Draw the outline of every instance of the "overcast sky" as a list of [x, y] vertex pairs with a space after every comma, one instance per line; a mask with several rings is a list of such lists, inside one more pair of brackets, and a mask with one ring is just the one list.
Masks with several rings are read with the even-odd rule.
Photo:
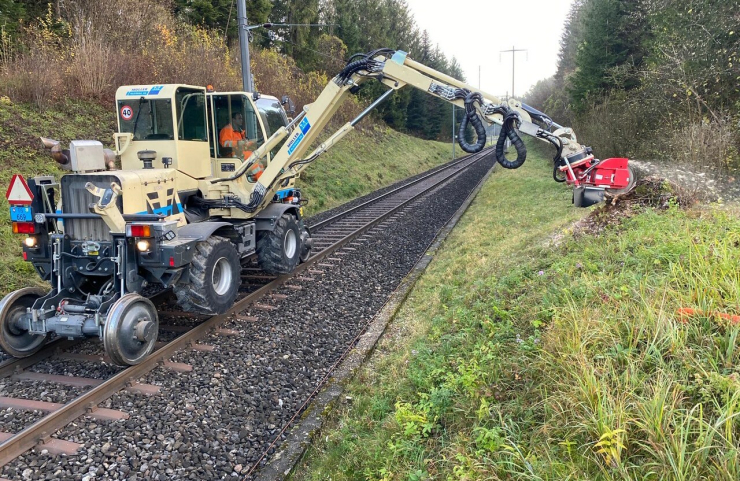
[[519, 98], [537, 81], [555, 74], [561, 32], [572, 0], [455, 0], [447, 2], [424, 0], [406, 0], [421, 31], [427, 29], [433, 43], [438, 44], [449, 60], [455, 56], [465, 72], [468, 84], [478, 86], [478, 73], [480, 65], [480, 87], [484, 92], [499, 96], [510, 93], [512, 88], [512, 53], [498, 53], [515, 47], [529, 51], [516, 53], [516, 63], [514, 93]]

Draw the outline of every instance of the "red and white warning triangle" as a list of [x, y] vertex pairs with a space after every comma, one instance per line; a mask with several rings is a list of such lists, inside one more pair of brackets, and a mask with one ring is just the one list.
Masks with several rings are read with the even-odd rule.
[[33, 195], [23, 176], [17, 174], [12, 177], [9, 188], [7, 189], [6, 198], [10, 204], [17, 205], [28, 205], [32, 203]]

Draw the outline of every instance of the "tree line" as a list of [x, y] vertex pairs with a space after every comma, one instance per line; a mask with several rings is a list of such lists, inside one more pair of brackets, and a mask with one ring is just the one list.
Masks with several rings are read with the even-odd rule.
[[740, 0], [575, 0], [564, 27], [557, 72], [553, 77], [540, 82], [526, 95], [529, 102], [551, 114], [559, 123], [573, 125], [582, 139], [598, 146], [604, 154], [684, 161], [726, 167], [740, 167], [740, 127], [740, 58]]
[[[55, 42], [71, 50], [94, 43], [99, 56], [129, 56], [133, 48], [145, 52], [146, 61], [139, 58], [112, 64], [116, 70], [132, 64], [125, 75], [111, 74], [107, 90], [101, 89], [101, 94], [115, 90], [113, 83], [150, 78], [150, 82], [190, 82], [201, 79], [187, 68], [182, 68], [148, 50], [162, 43], [179, 42], [177, 48], [199, 51], [206, 57], [199, 64], [213, 67], [218, 61], [218, 47], [229, 53], [228, 65], [218, 70], [223, 77], [232, 74], [238, 66], [237, 11], [235, 0], [172, 0], [168, 2], [149, 0], [119, 0], [115, 5], [93, 0], [0, 0], [0, 20], [6, 47], [0, 50], [7, 71], [19, 71], [16, 64], [23, 57], [38, 57], [39, 37], [47, 44]], [[275, 53], [287, 59], [297, 82], [311, 83], [315, 88], [321, 75], [329, 79], [339, 71], [351, 54], [386, 47], [408, 51], [412, 58], [463, 81], [463, 72], [455, 58], [447, 58], [427, 32], [418, 26], [405, 0], [249, 0], [246, 8], [250, 25], [269, 23], [291, 25], [251, 30], [254, 72], [259, 89], [270, 94], [291, 93], [272, 91], [267, 77], [259, 78], [260, 72], [275, 70], [270, 66], [255, 65], [260, 60], [276, 59], [271, 53]], [[379, 116], [392, 128], [428, 139], [450, 139], [452, 109], [444, 102], [411, 89], [405, 89], [398, 92], [379, 109]], [[365, 100], [377, 97], [382, 90], [380, 85], [367, 85], [359, 94]], [[181, 64], [197, 64], [199, 59], [177, 54]], [[13, 92], [23, 92], [24, 80], [10, 78], [10, 84], [19, 86]], [[159, 75], [145, 75], [147, 67]], [[67, 60], [78, 63], [73, 53]], [[44, 63], [40, 60], [34, 64], [41, 68]], [[235, 84], [234, 75], [226, 83]], [[172, 78], [176, 71], [181, 77]]]

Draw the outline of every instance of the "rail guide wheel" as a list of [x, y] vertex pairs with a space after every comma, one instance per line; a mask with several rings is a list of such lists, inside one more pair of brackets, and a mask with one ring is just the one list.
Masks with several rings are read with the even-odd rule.
[[140, 364], [153, 350], [158, 336], [158, 318], [156, 310], [152, 302], [139, 294], [130, 293], [123, 296], [111, 306], [106, 319], [103, 335], [104, 350], [114, 363], [123, 366]]
[[28, 357], [40, 350], [46, 342], [48, 335], [29, 333], [27, 329], [22, 327], [20, 321], [23, 316], [27, 314], [27, 309], [33, 306], [34, 302], [46, 293], [41, 289], [34, 287], [28, 287], [17, 290], [6, 295], [0, 302], [0, 346], [7, 353], [17, 358]]
[[304, 263], [310, 258], [313, 244], [313, 240], [310, 233], [306, 227], [302, 227], [300, 235], [301, 243], [301, 251], [299, 259], [300, 263]]

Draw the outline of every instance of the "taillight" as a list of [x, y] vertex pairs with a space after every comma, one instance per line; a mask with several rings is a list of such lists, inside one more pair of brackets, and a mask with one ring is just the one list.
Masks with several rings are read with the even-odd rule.
[[128, 235], [130, 237], [151, 237], [151, 227], [148, 225], [138, 225], [134, 224], [128, 226], [129, 230]]
[[33, 234], [36, 230], [34, 222], [12, 222], [12, 229], [13, 233], [28, 234]]

